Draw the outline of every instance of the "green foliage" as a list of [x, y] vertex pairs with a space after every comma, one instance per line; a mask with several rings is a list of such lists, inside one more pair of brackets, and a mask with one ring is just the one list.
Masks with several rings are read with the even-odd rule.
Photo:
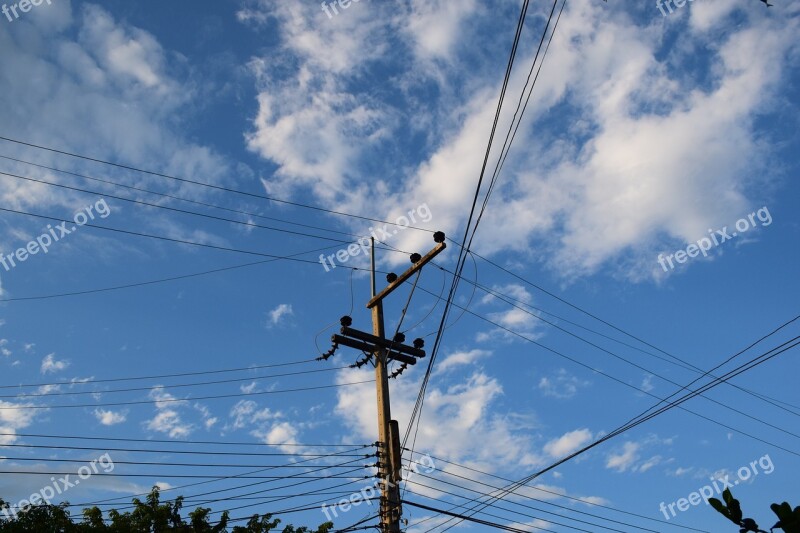
[[[0, 498], [0, 533], [159, 533], [228, 533], [229, 512], [223, 512], [219, 522], [213, 525], [210, 517], [211, 509], [199, 507], [188, 514], [188, 522], [181, 517], [184, 499], [180, 496], [171, 502], [161, 502], [159, 488], [154, 486], [144, 502], [137, 498], [133, 499], [133, 509], [122, 513], [116, 510], [109, 511], [106, 519], [98, 507], [85, 508], [82, 513], [82, 520], [78, 523], [74, 522], [69, 512], [67, 503], [57, 505], [43, 504], [31, 507], [15, 516], [8, 510], [9, 519], [1, 511], [10, 507]], [[231, 531], [235, 533], [268, 533], [277, 528], [281, 521], [269, 514], [261, 515], [256, 514], [251, 517], [245, 526], [234, 526]], [[296, 528], [290, 524], [284, 527], [282, 533], [329, 533], [334, 523], [326, 522], [313, 531], [305, 527]]]
[[[732, 522], [741, 528], [739, 533], [768, 533], [758, 528], [758, 524], [752, 518], [743, 518], [743, 512], [741, 508], [740, 502], [733, 497], [730, 489], [726, 489], [723, 493], [723, 497], [724, 503], [718, 499], [714, 498], [709, 498], [709, 503], [713, 508]], [[785, 502], [781, 504], [772, 504], [771, 508], [780, 520], [769, 530], [772, 532], [777, 529], [781, 529], [786, 533], [800, 533], [800, 506], [792, 509], [789, 503]]]

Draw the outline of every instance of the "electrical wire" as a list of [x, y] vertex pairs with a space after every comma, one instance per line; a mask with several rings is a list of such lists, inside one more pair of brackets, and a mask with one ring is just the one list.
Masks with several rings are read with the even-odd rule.
[[[459, 280], [463, 272], [467, 247], [461, 245], [456, 263], [456, 271], [444, 308], [425, 374], [401, 445], [405, 448], [416, 420], [416, 430], [414, 434], [414, 443], [419, 427], [419, 422], [424, 402], [425, 394], [447, 321], [451, 304], [454, 300]], [[529, 0], [524, 0], [521, 9], [510, 53], [494, 118], [475, 193], [466, 226], [463, 242], [466, 246], [468, 238], [487, 166], [509, 83], [529, 4]], [[410, 447], [414, 449], [414, 444]]]
[[[562, 493], [549, 490], [540, 486], [527, 486], [529, 489], [578, 502], [583, 504], [601, 508], [613, 511], [645, 520], [651, 521], [678, 528], [709, 533], [704, 530], [700, 530], [676, 523], [677, 522], [667, 521], [635, 513], [595, 502], [595, 501], [579, 498]], [[458, 463], [446, 460], [442, 458], [430, 455], [430, 457], [436, 461], [448, 464], [483, 475], [511, 483], [515, 482], [514, 480], [493, 474]], [[530, 499], [558, 507], [564, 507], [545, 500], [541, 500], [520, 494], [515, 494], [523, 498]], [[471, 481], [494, 488], [498, 489], [501, 487], [496, 487], [470, 478]], [[446, 470], [441, 470], [446, 474], [457, 477], [462, 477], [454, 473]]]
[[[524, 478], [503, 489], [501, 495], [493, 496], [490, 501], [501, 499], [545, 473], [565, 463], [603, 443], [650, 420], [655, 417], [678, 406], [682, 403], [702, 392], [718, 386], [722, 381], [731, 378], [755, 367], [799, 345], [800, 345], [800, 336], [773, 348], [731, 371], [724, 376], [717, 379], [668, 404], [660, 409], [645, 416], [636, 417], [599, 439], [531, 475]], [[487, 506], [490, 502], [481, 502], [469, 511], [476, 513]], [[775, 333], [774, 332], [758, 340], [756, 344]], [[442, 531], [446, 531], [459, 523], [457, 522]], [[799, 456], [798, 453], [786, 450]]]
[[[134, 438], [112, 437], [99, 437], [64, 435], [51, 435], [24, 433], [15, 432], [13, 433], [0, 433], [1, 436], [54, 439], [102, 441], [123, 442], [156, 443], [161, 444], [165, 443], [170, 444], [203, 445], [238, 446], [261, 447], [303, 447], [307, 448], [320, 447], [327, 447], [331, 448], [340, 447], [349, 447], [357, 446], [358, 449], [374, 446], [374, 444], [336, 444], [280, 443], [244, 442], [227, 440], [223, 441], [187, 440], [178, 441], [170, 439], [154, 439]], [[339, 453], [329, 454], [330, 455], [339, 455]]]
[[[626, 387], [659, 400], [662, 400], [662, 398], [643, 388], [631, 384], [623, 380], [601, 370], [590, 366], [573, 357], [546, 345], [534, 339], [500, 324], [471, 310], [467, 310], [467, 313], [504, 331], [527, 342], [535, 345], [555, 355], [582, 367], [591, 372], [607, 378]], [[800, 456], [800, 453], [794, 451], [736, 428], [732, 427], [712, 418], [708, 417], [684, 407], [678, 407], [682, 410], [714, 424], [757, 441], [764, 443], [794, 455]], [[420, 289], [432, 295], [433, 293], [420, 286]], [[451, 304], [455, 307], [460, 307], [456, 304]]]
[[[461, 519], [462, 520], [476, 523], [490, 527], [507, 531], [514, 533], [531, 533], [527, 530], [505, 525], [476, 518], [444, 510], [418, 503], [406, 500], [401, 503], [411, 506], [437, 513], [442, 514]], [[552, 530], [544, 528], [531, 524], [526, 524], [527, 527], [543, 531], [548, 531], [552, 532]], [[580, 531], [588, 531], [584, 530], [580, 529]]]
[[[586, 530], [572, 524], [567, 524], [539, 516], [493, 504], [491, 508], [508, 512], [523, 517], [542, 521], [553, 525], [567, 527], [571, 530], [594, 532], [591, 530]], [[629, 533], [625, 531], [604, 526], [591, 522], [570, 518], [560, 514], [538, 509], [538, 511], [548, 514], [552, 514], [575, 522], [609, 531], [613, 531], [619, 533]], [[447, 495], [454, 496], [464, 499], [469, 499], [469, 498], [459, 494], [439, 488], [435, 488], [416, 482], [410, 482], [423, 487], [430, 488]], [[409, 494], [438, 501], [437, 499], [419, 492], [408, 489]], [[501, 519], [507, 519], [507, 518], [482, 512], [488, 516]], [[655, 533], [660, 533], [654, 530], [643, 530], [646, 531], [652, 531]], [[527, 506], [523, 505], [523, 507], [534, 508], [531, 506]]]
[[73, 172], [58, 168], [45, 165], [0, 154], [0, 158], [76, 177], [86, 180], [96, 181], [105, 184], [158, 196], [170, 199], [238, 214], [249, 217], [258, 218], [280, 222], [290, 225], [355, 237], [360, 237], [360, 235], [350, 232], [313, 225], [305, 224], [293, 221], [226, 207], [215, 204], [204, 202], [166, 193], [130, 185]]
[[0, 410], [37, 409], [42, 409], [46, 410], [53, 409], [82, 408], [136, 405], [160, 403], [188, 402], [190, 401], [257, 396], [318, 390], [331, 389], [368, 383], [372, 383], [371, 379], [357, 382], [288, 389], [219, 395], [202, 396], [182, 399], [178, 398], [156, 399], [136, 401], [104, 403], [90, 404], [56, 405], [45, 405], [47, 406], [30, 405], [0, 406]]
[[[0, 140], [37, 149], [68, 156], [74, 158], [132, 171], [144, 174], [199, 186], [215, 190], [238, 194], [249, 197], [261, 199], [341, 216], [345, 216], [375, 222], [397, 226], [396, 222], [392, 222], [374, 218], [337, 211], [298, 202], [294, 202], [279, 198], [206, 183], [127, 165], [120, 164], [70, 152], [23, 141], [3, 136], [0, 136]], [[431, 230], [407, 225], [407, 228], [433, 233]]]
[[[284, 260], [302, 263], [318, 265], [319, 261], [303, 259], [296, 257], [299, 253], [283, 256], [255, 251], [250, 250], [246, 250], [203, 243], [133, 231], [87, 223], [81, 226], [85, 227], [134, 236], [142, 237], [205, 248], [271, 258], [277, 260]], [[0, 208], [0, 211], [6, 212], [60, 222], [64, 222], [71, 223], [66, 219], [24, 211], [5, 208]], [[347, 269], [351, 269], [356, 268], [343, 265], [339, 265], [340, 268]], [[13, 300], [2, 300], [5, 301], [15, 301]]]
[[228, 373], [299, 365], [313, 363], [316, 359], [308, 359], [293, 362], [269, 364], [265, 365], [256, 365], [238, 368], [166, 374], [133, 377], [98, 379], [94, 378], [76, 381], [22, 384], [16, 385], [0, 385], [0, 389], [10, 389], [20, 387], [37, 387], [70, 386], [91, 384], [145, 380], [164, 379], [178, 377], [184, 377]]
[[91, 395], [102, 394], [160, 390], [168, 388], [172, 389], [234, 383], [248, 381], [254, 382], [273, 378], [298, 376], [340, 370], [348, 367], [333, 367], [331, 368], [319, 369], [288, 373], [256, 376], [250, 376], [243, 378], [239, 378], [191, 383], [160, 385], [145, 387], [135, 387], [123, 389], [116, 389], [85, 391], [66, 391], [10, 395], [0, 395], [0, 398], [37, 398], [57, 396]]
[[[169, 487], [161, 490], [162, 493], [171, 491], [175, 491], [197, 486], [240, 478], [242, 474], [236, 474], [227, 476], [220, 476], [210, 480]], [[148, 496], [149, 492], [109, 498], [88, 503], [81, 505], [97, 505], [129, 498]], [[192, 495], [188, 497], [196, 497], [219, 493], [246, 487], [269, 483], [269, 482], [254, 483], [241, 487], [236, 487]], [[373, 445], [363, 445], [329, 455], [332, 456], [346, 456], [346, 454], [369, 447], [373, 447]], [[263, 468], [249, 472], [252, 474], [261, 473], [267, 471], [274, 470], [274, 468]], [[316, 458], [309, 458], [298, 461], [297, 464], [310, 462], [316, 460]], [[308, 472], [312, 473], [324, 470], [326, 467], [313, 469]], [[355, 459], [348, 461], [351, 463], [363, 458]], [[285, 486], [275, 488], [277, 489], [281, 488], [288, 488]], [[346, 462], [340, 464], [348, 464]]]

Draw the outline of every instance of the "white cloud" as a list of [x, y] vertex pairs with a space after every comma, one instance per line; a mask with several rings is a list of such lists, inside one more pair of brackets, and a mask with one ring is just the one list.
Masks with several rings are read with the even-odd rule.
[[42, 410], [27, 409], [19, 406], [11, 402], [0, 400], [0, 434], [0, 445], [5, 444], [11, 444], [17, 441], [18, 437], [16, 435], [17, 430], [25, 428], [31, 425], [37, 412], [42, 412]]
[[587, 429], [579, 429], [567, 433], [556, 439], [549, 441], [544, 447], [544, 451], [554, 458], [561, 458], [570, 454], [579, 449], [591, 441], [593, 437], [592, 432]]
[[127, 413], [123, 412], [115, 412], [111, 410], [106, 410], [99, 408], [94, 410], [93, 414], [102, 425], [109, 426], [116, 425], [125, 422], [127, 418]]
[[692, 472], [695, 469], [692, 467], [685, 468], [683, 467], [679, 467], [674, 470], [670, 471], [669, 474], [676, 477], [681, 477]]
[[55, 360], [55, 353], [51, 353], [46, 356], [42, 361], [41, 365], [40, 370], [42, 374], [56, 373], [65, 369], [70, 365], [69, 361], [65, 360]]
[[538, 386], [543, 395], [561, 399], [568, 399], [574, 397], [581, 388], [589, 385], [588, 381], [582, 380], [570, 374], [563, 368], [557, 371], [552, 377], [543, 376], [539, 381]]
[[[571, 4], [565, 11], [554, 42], [571, 46], [553, 46], [502, 176], [504, 187], [496, 191], [491, 203], [503, 209], [488, 209], [476, 243], [481, 254], [512, 250], [540, 257], [558, 276], [569, 279], [605, 268], [633, 280], [662, 279], [655, 259], [661, 247], [698, 240], [711, 227], [721, 227], [760, 203], [753, 176], [769, 176], [769, 149], [754, 128], [754, 117], [776, 109], [784, 68], [796, 49], [797, 20], [766, 17], [741, 7], [717, 9], [718, 1], [691, 7], [691, 19], [674, 19], [676, 24], [637, 24], [630, 15], [611, 17], [596, 3]], [[385, 17], [381, 7], [370, 5], [372, 17], [364, 19], [364, 9], [352, 10], [315, 29], [315, 15], [297, 8], [268, 9], [266, 1], [257, 5], [277, 21], [284, 48], [299, 62], [292, 79], [275, 84], [272, 74], [282, 67], [264, 58], [252, 63], [264, 86], [249, 146], [279, 166], [278, 177], [264, 184], [271, 191], [306, 186], [327, 206], [387, 216], [400, 205], [413, 205], [422, 197], [434, 210], [437, 227], [449, 232], [459, 223], [463, 207], [474, 190], [474, 181], [468, 179], [480, 165], [497, 97], [497, 69], [488, 70], [473, 50], [470, 76], [465, 84], [462, 63], [467, 56], [455, 36], [485, 16], [479, 3], [415, 2], [400, 17]], [[380, 149], [382, 141], [410, 130], [426, 132], [426, 116], [436, 122], [436, 136], [419, 158], [401, 162], [402, 194], [387, 181], [367, 179], [363, 172], [363, 152]], [[388, 68], [401, 93], [383, 101], [354, 89], [366, 64]], [[709, 54], [709, 66], [699, 80], [679, 76], [674, 66], [696, 60], [696, 45]], [[731, 9], [740, 10], [743, 22], [722, 36], [709, 31]], [[688, 20], [699, 44], [662, 49], [674, 40], [667, 32], [682, 31]], [[506, 325], [530, 325], [534, 317], [513, 310], [495, 316]], [[546, 126], [554, 112], [581, 117], [558, 131]], [[398, 49], [385, 47], [387, 35], [406, 45], [413, 54], [398, 57]], [[399, 247], [414, 250], [417, 237], [409, 233], [399, 238]], [[511, 80], [510, 94], [517, 94], [525, 77], [523, 68]], [[430, 84], [443, 96], [417, 105]], [[501, 118], [501, 130], [509, 123], [513, 105]], [[407, 116], [395, 109], [399, 97]], [[432, 61], [439, 69], [425, 68]]]
[[161, 386], [150, 391], [149, 396], [154, 402], [156, 413], [153, 418], [145, 422], [145, 427], [149, 430], [167, 434], [171, 438], [181, 438], [189, 436], [195, 429], [194, 425], [184, 421], [179, 410], [188, 405], [188, 401], [179, 399], [167, 391]]
[[269, 322], [268, 326], [272, 327], [280, 324], [285, 317], [293, 316], [294, 312], [291, 304], [279, 304], [278, 306], [269, 312]]
[[616, 470], [619, 472], [624, 472], [631, 468], [635, 462], [640, 458], [638, 453], [641, 445], [637, 443], [628, 441], [624, 443], [621, 452], [614, 454], [609, 454], [606, 463], [606, 468]]
[[281, 415], [273, 412], [268, 408], [259, 409], [257, 402], [250, 400], [239, 400], [230, 411], [229, 416], [234, 421], [228, 427], [231, 429], [236, 430], [259, 424], [263, 422], [273, 420]]
[[[416, 447], [418, 451], [458, 462], [469, 461], [476, 467], [501, 464], [530, 467], [544, 464], [544, 459], [538, 451], [531, 430], [534, 425], [530, 418], [510, 412], [497, 413], [492, 410], [504, 392], [498, 381], [482, 372], [473, 372], [464, 378], [456, 379], [454, 373], [442, 374], [443, 378], [431, 382], [427, 392], [422, 423], [417, 434]], [[354, 437], [369, 442], [375, 440], [375, 424], [376, 410], [374, 386], [370, 384], [345, 387], [339, 390], [336, 411]], [[392, 383], [392, 414], [402, 428], [406, 426], [418, 392], [420, 373], [405, 373], [403, 379]], [[368, 377], [369, 370], [338, 372], [337, 383], [358, 381], [361, 373]], [[493, 446], [485, 446], [484, 442], [491, 442]], [[482, 435], [479, 440], [474, 435]]]
[[663, 458], [658, 455], [652, 457], [637, 467], [637, 471], [643, 473], [660, 464], [661, 464]]
[[193, 429], [192, 425], [183, 422], [178, 412], [172, 409], [165, 409], [158, 412], [153, 419], [149, 420], [146, 424], [147, 429], [167, 434], [171, 438], [181, 438], [189, 436]]
[[447, 356], [435, 366], [437, 372], [443, 372], [459, 366], [472, 365], [478, 361], [491, 355], [493, 353], [486, 350], [477, 349], [455, 352]]
[[209, 408], [208, 407], [198, 403], [193, 404], [193, 408], [201, 414], [203, 420], [203, 424], [206, 430], [210, 430], [218, 421], [217, 417], [213, 416]]

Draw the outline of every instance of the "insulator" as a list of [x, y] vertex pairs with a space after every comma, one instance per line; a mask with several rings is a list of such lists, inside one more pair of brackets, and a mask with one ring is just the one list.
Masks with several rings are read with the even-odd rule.
[[396, 370], [389, 376], [391, 379], [395, 379], [402, 374], [404, 370], [408, 367], [407, 363], [402, 363], [400, 367]]
[[327, 360], [334, 355], [338, 348], [338, 343], [334, 342], [329, 350], [316, 359], [318, 361]]
[[434, 233], [433, 237], [435, 242], [437, 243], [441, 243], [445, 241], [446, 239], [445, 233], [441, 231], [438, 231]]
[[418, 349], [422, 349], [424, 346], [424, 339], [420, 338], [418, 338], [413, 341], [413, 346]]
[[352, 325], [352, 317], [346, 315], [340, 318], [340, 324], [344, 327], [348, 327]]
[[397, 274], [396, 274], [392, 272], [392, 273], [387, 274], [386, 279], [388, 283], [394, 283], [397, 279], [398, 278]]
[[411, 253], [410, 259], [413, 264], [415, 264], [420, 261], [422, 257], [421, 256], [419, 253], [413, 253], [412, 255]]

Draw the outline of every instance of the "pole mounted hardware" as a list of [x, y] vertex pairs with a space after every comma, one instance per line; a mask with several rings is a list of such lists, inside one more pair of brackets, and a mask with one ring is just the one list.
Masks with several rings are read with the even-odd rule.
[[[386, 338], [384, 330], [383, 300], [446, 248], [444, 232], [436, 231], [433, 237], [437, 245], [424, 256], [414, 252], [410, 257], [412, 266], [400, 275], [391, 272], [385, 277], [389, 285], [376, 295], [375, 238], [372, 239], [371, 270], [371, 298], [366, 306], [372, 313], [373, 332], [369, 333], [352, 328], [353, 320], [349, 315], [340, 318], [341, 332], [332, 336], [332, 348], [319, 359], [329, 359], [340, 345], [363, 351], [366, 356], [351, 366], [360, 368], [374, 358], [378, 421], [377, 461], [375, 466], [380, 470], [377, 476], [381, 481], [380, 517], [381, 521], [380, 529], [381, 533], [401, 533], [402, 509], [399, 487], [402, 477], [402, 452], [400, 444], [398, 422], [391, 419], [388, 379], [398, 377], [407, 366], [415, 364], [417, 359], [425, 357], [424, 339], [416, 338], [411, 345], [407, 345], [405, 335], [399, 331], [391, 340]], [[391, 359], [402, 364], [392, 375], [388, 376], [388, 363]]]
[[435, 232], [434, 239], [437, 245], [423, 257], [416, 253], [412, 254], [410, 258], [413, 265], [399, 276], [395, 274], [391, 273], [387, 276], [387, 280], [390, 284], [378, 294], [372, 297], [367, 304], [367, 308], [371, 309], [384, 299], [413, 275], [433, 259], [446, 248], [445, 235], [443, 232]]

